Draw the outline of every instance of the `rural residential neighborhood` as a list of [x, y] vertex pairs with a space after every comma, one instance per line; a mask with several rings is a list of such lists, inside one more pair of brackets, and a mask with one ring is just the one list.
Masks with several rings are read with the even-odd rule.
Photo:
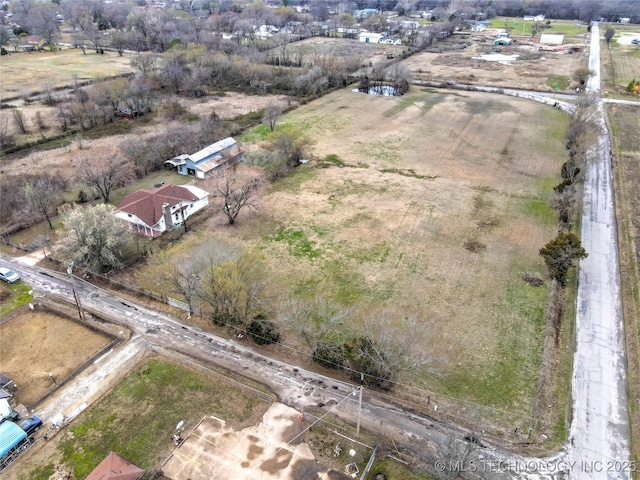
[[640, 4], [635, 0], [299, 0], [4, 0], [0, 6], [0, 478], [8, 480], [289, 480], [560, 480], [637, 479], [640, 459], [640, 193]]

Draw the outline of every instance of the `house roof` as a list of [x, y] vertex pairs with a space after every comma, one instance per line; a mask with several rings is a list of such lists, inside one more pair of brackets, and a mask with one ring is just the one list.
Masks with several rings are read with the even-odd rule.
[[195, 186], [181, 186], [169, 184], [154, 190], [139, 190], [125, 197], [117, 208], [120, 211], [137, 216], [148, 226], [154, 226], [159, 222], [163, 214], [162, 207], [165, 203], [173, 206], [183, 201], [195, 201], [204, 198], [209, 193]]
[[108, 456], [86, 477], [86, 480], [137, 480], [142, 477], [145, 471], [117, 455], [113, 452], [110, 452]]

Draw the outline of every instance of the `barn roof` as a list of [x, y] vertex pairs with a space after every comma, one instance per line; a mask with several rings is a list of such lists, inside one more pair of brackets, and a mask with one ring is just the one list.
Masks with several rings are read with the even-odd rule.
[[129, 462], [111, 451], [108, 456], [87, 476], [85, 480], [139, 480], [145, 472], [144, 470]]

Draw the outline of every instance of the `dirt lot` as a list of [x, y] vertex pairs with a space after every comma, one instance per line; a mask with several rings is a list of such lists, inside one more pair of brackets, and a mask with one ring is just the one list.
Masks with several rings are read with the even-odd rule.
[[27, 406], [32, 405], [56, 387], [48, 374], [52, 372], [57, 382], [63, 381], [71, 372], [103, 347], [109, 343], [109, 338], [69, 319], [43, 311], [32, 312], [27, 309], [22, 313], [0, 325], [0, 363], [3, 373], [10, 377], [19, 387], [15, 396], [16, 402]]
[[[553, 76], [571, 77], [576, 70], [587, 66], [588, 52], [586, 48], [581, 52], [572, 54], [538, 50], [541, 45], [525, 37], [518, 37], [512, 46], [504, 47], [494, 47], [493, 42], [497, 34], [497, 30], [489, 29], [483, 32], [463, 37], [455, 37], [435, 45], [435, 49], [442, 49], [442, 53], [433, 53], [423, 52], [408, 58], [402, 62], [413, 72], [415, 79], [421, 80], [444, 81], [451, 80], [467, 84], [484, 85], [508, 88], [515, 88], [545, 91], [554, 91], [546, 82]], [[491, 53], [498, 53], [506, 55], [519, 55], [513, 63], [483, 60], [477, 57]], [[579, 48], [586, 46], [578, 44]]]
[[206, 417], [175, 451], [166, 464], [162, 467], [164, 475], [173, 480], [207, 480], [215, 478], [230, 478], [240, 480], [275, 478], [286, 480], [344, 479], [349, 478], [334, 472], [330, 473], [316, 462], [308, 445], [302, 442], [302, 436], [298, 437], [308, 424], [300, 421], [300, 412], [279, 403], [271, 405], [259, 424], [237, 431], [227, 426], [223, 420], [212, 417]]

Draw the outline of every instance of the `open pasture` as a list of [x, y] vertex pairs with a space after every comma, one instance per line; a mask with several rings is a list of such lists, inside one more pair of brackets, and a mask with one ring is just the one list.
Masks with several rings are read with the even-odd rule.
[[41, 91], [48, 85], [58, 88], [73, 85], [72, 75], [77, 75], [78, 81], [95, 80], [102, 77], [109, 77], [128, 73], [134, 71], [129, 62], [133, 55], [124, 54], [121, 58], [116, 52], [106, 52], [102, 54], [96, 54], [94, 50], [88, 49], [85, 56], [80, 49], [66, 49], [54, 52], [13, 53], [3, 57], [1, 66], [2, 78], [0, 94], [3, 102]]
[[[206, 237], [192, 237], [194, 242], [219, 241], [260, 248], [270, 263], [269, 285], [277, 299], [324, 297], [353, 309], [349, 327], [356, 328], [371, 312], [387, 308], [391, 325], [405, 316], [414, 316], [429, 324], [433, 342], [424, 349], [432, 354], [435, 378], [426, 371], [412, 372], [412, 380], [422, 379], [430, 387], [492, 405], [528, 411], [535, 391], [544, 329], [543, 314], [547, 288], [532, 288], [521, 279], [522, 272], [545, 272], [538, 250], [556, 233], [556, 217], [547, 204], [552, 187], [559, 182], [559, 171], [564, 158], [563, 134], [566, 119], [555, 109], [507, 97], [412, 88], [406, 96], [393, 98], [369, 96], [344, 89], [314, 101], [287, 115], [284, 121], [303, 130], [314, 142], [312, 149], [315, 160], [298, 168], [291, 176], [276, 183], [263, 198], [259, 214], [243, 216], [234, 228], [225, 227], [222, 217], [213, 217]], [[338, 156], [344, 167], [320, 160], [331, 153]], [[184, 246], [180, 250], [193, 257], [196, 246]], [[151, 282], [154, 276], [141, 271], [137, 278]]]

